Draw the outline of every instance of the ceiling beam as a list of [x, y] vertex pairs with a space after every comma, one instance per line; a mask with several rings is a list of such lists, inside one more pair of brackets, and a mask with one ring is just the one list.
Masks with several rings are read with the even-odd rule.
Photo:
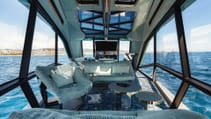
[[93, 29], [89, 28], [82, 28], [80, 29], [85, 30], [96, 31], [100, 31], [100, 32], [104, 30]]
[[79, 21], [81, 22], [86, 22], [94, 19], [101, 18], [102, 18], [102, 15], [99, 15], [92, 17], [82, 20]]

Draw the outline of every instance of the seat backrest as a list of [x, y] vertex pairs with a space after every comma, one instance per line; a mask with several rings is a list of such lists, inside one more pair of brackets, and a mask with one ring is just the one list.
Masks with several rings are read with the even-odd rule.
[[89, 62], [85, 62], [84, 67], [84, 73], [88, 74], [91, 73], [96, 73], [96, 71], [106, 72], [110, 70], [111, 68], [111, 74], [114, 73], [134, 73], [133, 68], [131, 64], [131, 62], [127, 61], [111, 62], [96, 62], [93, 61]]
[[51, 76], [51, 70], [55, 68], [54, 66], [38, 66], [36, 69], [36, 74], [37, 76], [40, 80], [47, 88], [48, 89], [53, 93], [56, 94], [58, 93], [58, 88], [55, 82], [51, 77], [50, 74]]

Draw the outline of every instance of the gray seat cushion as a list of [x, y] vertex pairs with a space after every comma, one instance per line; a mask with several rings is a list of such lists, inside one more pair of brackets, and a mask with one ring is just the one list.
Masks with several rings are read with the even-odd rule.
[[171, 110], [151, 111], [77, 111], [63, 110], [45, 109], [37, 108], [33, 108], [35, 109], [31, 109], [13, 112], [10, 116], [9, 119], [54, 119], [99, 119], [207, 119], [209, 118], [205, 116], [191, 111], [183, 110]]
[[[47, 88], [52, 94], [58, 98], [59, 103], [63, 103], [69, 100], [79, 98], [82, 96], [86, 95], [88, 92], [92, 87], [92, 82], [86, 77], [84, 75], [80, 68], [77, 68], [72, 65], [66, 64], [68, 65], [60, 66], [42, 67], [37, 67], [36, 69], [36, 73], [40, 80], [45, 84]], [[58, 79], [53, 80], [51, 74], [51, 70], [58, 71], [59, 71], [62, 76], [64, 72], [65, 73], [67, 73], [64, 75], [68, 75], [74, 79], [75, 81], [73, 84], [72, 81], [69, 81], [59, 82], [63, 84], [59, 85], [58, 85], [55, 80], [59, 80], [58, 77], [53, 77]], [[64, 77], [60, 77], [60, 79], [63, 78], [62, 80], [66, 80], [65, 79]]]
[[134, 80], [135, 78], [135, 74], [133, 70], [133, 68], [130, 62], [128, 61], [110, 62], [107, 63], [103, 62], [96, 62], [92, 61], [90, 62], [85, 62], [84, 66], [84, 72], [88, 78], [90, 78], [93, 82], [97, 82], [102, 81], [102, 82], [119, 81], [125, 81]]

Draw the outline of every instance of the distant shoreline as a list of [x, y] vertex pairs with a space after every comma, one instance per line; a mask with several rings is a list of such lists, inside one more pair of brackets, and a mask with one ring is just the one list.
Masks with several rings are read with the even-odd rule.
[[[31, 55], [34, 56], [55, 56], [50, 54], [45, 54], [41, 55], [39, 54], [35, 54], [37, 55]], [[23, 56], [21, 55], [0, 55], [0, 57], [5, 56]], [[66, 55], [64, 54], [60, 54], [61, 55]], [[59, 54], [58, 54], [58, 55], [59, 55]]]
[[[35, 55], [41, 56], [45, 56], [54, 55], [55, 53], [55, 49], [47, 48], [45, 49], [38, 49], [32, 50], [31, 54], [37, 56]], [[23, 52], [24, 51], [20, 50], [15, 49], [17, 50], [11, 49], [0, 49], [0, 56], [22, 56]], [[65, 50], [64, 48], [60, 48], [59, 50], [58, 48], [58, 54], [65, 54]]]

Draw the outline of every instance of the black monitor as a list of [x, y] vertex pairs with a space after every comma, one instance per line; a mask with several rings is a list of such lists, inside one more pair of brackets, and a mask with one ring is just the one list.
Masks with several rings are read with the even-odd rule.
[[116, 41], [95, 41], [96, 51], [116, 51], [117, 49], [117, 48], [118, 44], [117, 46], [118, 42]]
[[95, 57], [96, 59], [103, 58], [108, 58], [117, 59], [117, 57], [118, 53], [117, 55], [118, 47], [118, 41], [95, 41], [95, 54], [96, 52]]

